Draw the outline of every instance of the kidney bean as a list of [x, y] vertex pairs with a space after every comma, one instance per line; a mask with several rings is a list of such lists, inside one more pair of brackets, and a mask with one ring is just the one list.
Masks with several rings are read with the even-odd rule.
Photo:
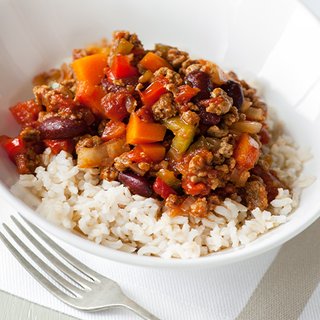
[[218, 124], [220, 122], [221, 118], [219, 115], [212, 113], [207, 112], [204, 106], [199, 106], [199, 110], [200, 122], [205, 125], [210, 125], [210, 126]]
[[238, 109], [242, 106], [244, 98], [243, 93], [243, 91], [241, 85], [237, 82], [230, 80], [228, 80], [225, 84], [221, 85], [221, 87], [233, 100], [233, 105]]
[[49, 118], [40, 123], [38, 128], [41, 134], [41, 139], [61, 139], [72, 138], [84, 134], [88, 132], [88, 127], [84, 121], [80, 120], [67, 118], [63, 118], [56, 116]]
[[210, 93], [213, 89], [214, 87], [211, 80], [209, 75], [203, 71], [199, 71], [195, 70], [188, 74], [185, 78], [185, 83], [193, 87], [200, 89], [200, 92], [192, 99], [196, 102], [199, 101], [203, 99], [206, 99], [210, 97]]
[[266, 187], [266, 189], [268, 197], [268, 202], [270, 202], [275, 199], [278, 193], [278, 188], [286, 188], [286, 187], [278, 178], [275, 172], [273, 171], [268, 171], [264, 169], [259, 165], [256, 165], [251, 171], [252, 174], [259, 176], [263, 181]]
[[133, 173], [125, 172], [127, 173], [120, 172], [118, 176], [118, 180], [122, 183], [127, 187], [128, 187], [133, 194], [137, 194], [146, 197], [150, 197], [152, 194], [152, 190], [150, 184], [146, 178], [137, 175]]

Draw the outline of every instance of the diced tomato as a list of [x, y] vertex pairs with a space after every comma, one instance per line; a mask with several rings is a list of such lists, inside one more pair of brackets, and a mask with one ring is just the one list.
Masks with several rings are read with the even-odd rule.
[[126, 127], [125, 123], [118, 121], [114, 121], [112, 120], [107, 123], [101, 136], [102, 140], [107, 141], [112, 139], [124, 137], [126, 132]]
[[182, 187], [186, 193], [187, 194], [194, 196], [196, 195], [200, 195], [204, 196], [209, 194], [210, 190], [210, 187], [204, 183], [202, 182], [195, 183], [190, 180], [189, 177], [186, 177], [182, 179]]
[[65, 151], [69, 153], [73, 153], [75, 146], [75, 144], [73, 140], [71, 139], [66, 139], [62, 140], [58, 139], [54, 140], [45, 139], [47, 140], [43, 140], [45, 146], [50, 147], [53, 154], [57, 154], [61, 152], [59, 151]]
[[124, 92], [110, 92], [101, 100], [101, 104], [103, 109], [104, 115], [108, 118], [115, 121], [121, 121], [126, 117], [129, 115], [128, 110], [133, 109], [134, 109], [136, 102], [132, 95], [129, 94]]
[[114, 79], [115, 81], [115, 77], [112, 72], [110, 68], [111, 67], [106, 67], [104, 70], [107, 80], [112, 83], [113, 81]]
[[164, 182], [163, 180], [158, 177], [157, 177], [153, 185], [153, 188], [154, 192], [164, 199], [165, 199], [171, 194], [177, 194], [175, 190]]
[[0, 142], [3, 147], [6, 151], [11, 161], [15, 162], [15, 157], [19, 154], [21, 154], [26, 152], [26, 149], [24, 141], [19, 137], [13, 138], [11, 138], [7, 136], [0, 136]]
[[163, 94], [167, 92], [167, 90], [165, 87], [167, 80], [164, 78], [160, 78], [155, 81], [148, 86], [143, 92], [139, 92], [141, 97], [141, 99], [144, 105], [149, 107], [153, 105], [160, 97]]
[[253, 168], [258, 159], [260, 154], [260, 150], [258, 142], [247, 133], [242, 133], [238, 142], [234, 150], [234, 154], [233, 155], [236, 161], [236, 165], [239, 170], [241, 171], [245, 171], [249, 170]]
[[145, 106], [144, 106], [137, 110], [136, 115], [144, 122], [154, 122], [154, 119], [153, 114], [150, 108]]
[[128, 157], [131, 161], [136, 163], [143, 162], [151, 163], [152, 161], [152, 159], [144, 152], [140, 146], [135, 146], [134, 149], [129, 152]]
[[123, 55], [117, 54], [113, 59], [111, 66], [111, 71], [113, 75], [116, 79], [127, 78], [137, 76], [139, 75], [139, 72], [137, 68], [131, 65], [129, 57], [125, 55]]
[[179, 87], [178, 88], [178, 92], [175, 98], [176, 102], [180, 104], [186, 103], [190, 101], [191, 97], [192, 98], [200, 92], [200, 89], [191, 87], [192, 86], [187, 85], [183, 85]]
[[36, 121], [37, 121], [38, 117], [40, 111], [42, 111], [42, 106], [38, 105], [34, 100], [30, 100], [23, 102], [19, 103], [14, 106], [11, 107], [10, 110], [12, 114], [18, 123], [24, 125], [29, 125]]
[[19, 174], [29, 174], [33, 173], [34, 167], [33, 169], [32, 163], [28, 157], [28, 155], [24, 153], [20, 153], [15, 155], [14, 160], [13, 162], [16, 164], [17, 170]]
[[96, 115], [102, 117], [104, 117], [104, 111], [102, 107], [101, 106], [101, 99], [105, 96], [105, 92], [101, 86], [90, 84], [89, 82], [85, 81], [78, 81], [76, 92], [76, 101], [85, 106], [91, 109], [92, 112]]

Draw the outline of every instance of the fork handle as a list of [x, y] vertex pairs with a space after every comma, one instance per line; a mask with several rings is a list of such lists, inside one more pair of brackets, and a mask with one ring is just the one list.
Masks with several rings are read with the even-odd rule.
[[142, 318], [146, 320], [161, 320], [155, 316], [142, 307], [132, 300], [127, 297], [125, 297], [122, 302], [121, 305], [121, 306], [126, 308], [132, 311]]

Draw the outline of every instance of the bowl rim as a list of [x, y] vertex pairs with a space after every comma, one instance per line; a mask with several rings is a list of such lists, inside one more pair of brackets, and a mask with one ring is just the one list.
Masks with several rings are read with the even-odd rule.
[[[95, 243], [47, 220], [42, 216], [36, 212], [21, 200], [14, 196], [0, 180], [0, 192], [5, 200], [24, 217], [58, 239], [83, 251], [102, 258], [129, 265], [144, 267], [177, 269], [182, 268], [187, 269], [195, 267], [200, 268], [217, 267], [242, 261], [261, 254], [280, 246], [287, 241], [291, 239], [311, 225], [316, 219], [320, 217], [320, 201], [310, 217], [310, 213], [302, 220], [292, 226], [292, 228], [287, 228], [279, 232], [274, 232], [272, 236], [266, 238], [261, 241], [257, 241], [261, 236], [247, 245], [231, 250], [227, 253], [222, 254], [218, 252], [210, 255], [192, 259], [176, 259], [174, 258], [166, 259], [158, 257], [140, 256], [136, 254], [124, 252]], [[266, 233], [266, 236], [270, 231], [277, 230], [278, 226]], [[285, 224], [291, 223], [288, 220]]]
[[[226, 253], [226, 251], [219, 252], [203, 257], [192, 259], [165, 259], [158, 257], [140, 256], [136, 254], [128, 253], [97, 244], [47, 220], [42, 215], [38, 214], [24, 202], [13, 195], [4, 183], [0, 180], [0, 191], [1, 197], [10, 204], [16, 211], [29, 220], [58, 239], [64, 242], [90, 254], [121, 263], [143, 267], [180, 269], [197, 267], [198, 268], [215, 267], [235, 263], [261, 254], [280, 246], [304, 230], [320, 217], [320, 201], [314, 203], [312, 208], [307, 214], [303, 215], [299, 221], [295, 220], [295, 222], [287, 221], [284, 225], [290, 224], [290, 228], [283, 228], [281, 232], [277, 232], [278, 227], [271, 230], [264, 235], [260, 236], [248, 245], [231, 250]], [[320, 20], [315, 16], [311, 12], [305, 4], [299, 1], [295, 0], [295, 4], [298, 4], [300, 9], [302, 8], [308, 11], [310, 17], [320, 25]], [[273, 232], [272, 236], [263, 238], [260, 242], [259, 239], [270, 233]]]

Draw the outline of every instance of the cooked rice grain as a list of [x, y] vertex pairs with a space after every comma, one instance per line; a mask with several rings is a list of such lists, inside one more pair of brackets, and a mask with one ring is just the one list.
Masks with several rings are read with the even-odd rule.
[[287, 190], [279, 189], [277, 197], [272, 202], [268, 211], [257, 208], [250, 212], [245, 206], [230, 199], [225, 199], [224, 204], [215, 208], [216, 215], [212, 214], [206, 218], [170, 217], [165, 210], [160, 216], [160, 205], [157, 200], [136, 195], [132, 195], [126, 187], [117, 182], [99, 181], [99, 171], [95, 169], [79, 169], [75, 164], [71, 156], [63, 151], [56, 156], [52, 155], [50, 149], [46, 150], [43, 156], [44, 167], [38, 167], [33, 175], [21, 175], [19, 180], [12, 188], [12, 192], [49, 220], [70, 230], [79, 230], [89, 239], [111, 248], [128, 252], [135, 252], [139, 255], [151, 255], [166, 258], [195, 258], [228, 248], [245, 245], [254, 240], [260, 235], [275, 227], [287, 221], [288, 214], [292, 212], [297, 205], [301, 189], [309, 184], [312, 180], [300, 177], [304, 162], [310, 158], [308, 154], [294, 146], [291, 138], [284, 136], [280, 136], [268, 151], [273, 156], [273, 168], [281, 179], [292, 189], [291, 193]]

